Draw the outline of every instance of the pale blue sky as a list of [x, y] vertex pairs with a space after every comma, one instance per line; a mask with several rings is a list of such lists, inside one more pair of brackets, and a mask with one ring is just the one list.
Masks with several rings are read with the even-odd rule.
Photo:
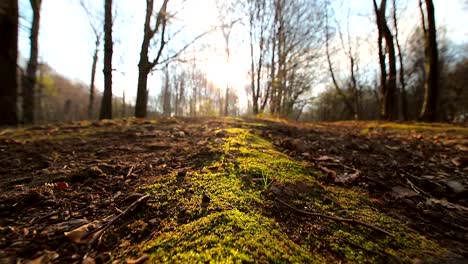
[[[55, 70], [71, 79], [78, 80], [88, 84], [94, 43], [94, 38], [86, 15], [79, 5], [79, 0], [43, 0], [39, 46], [41, 60], [51, 65]], [[114, 94], [119, 95], [125, 90], [127, 97], [133, 98], [136, 93], [137, 67], [142, 38], [144, 15], [146, 4], [144, 0], [113, 0], [118, 8], [117, 19], [114, 26], [115, 45], [113, 63], [117, 71], [113, 74]], [[231, 47], [233, 55], [230, 66], [225, 64], [224, 46], [221, 32], [212, 32], [195, 46], [196, 56], [200, 59], [199, 66], [208, 72], [208, 78], [220, 86], [228, 79], [231, 84], [237, 87], [243, 97], [244, 87], [248, 83], [249, 53], [247, 43], [239, 40], [249, 36], [239, 25], [233, 32], [239, 39]], [[335, 12], [346, 20], [347, 4], [351, 4], [351, 15], [350, 30], [353, 35], [359, 35], [362, 39], [359, 43], [361, 59], [366, 65], [377, 61], [373, 51], [375, 29], [372, 13], [372, 0], [342, 0], [344, 6]], [[211, 28], [218, 23], [217, 11], [213, 0], [187, 0], [178, 16], [177, 25], [185, 28], [174, 43], [175, 47], [182, 45], [184, 41], [193, 37]], [[435, 0], [437, 24], [446, 24], [448, 30], [447, 36], [457, 43], [468, 43], [468, 28], [466, 24], [467, 11], [462, 0]], [[401, 29], [404, 34], [408, 34], [420, 20], [416, 0], [399, 0], [401, 15]], [[20, 51], [23, 57], [27, 57], [29, 41], [28, 34], [30, 11], [28, 0], [20, 0], [20, 11], [22, 15], [20, 38]], [[159, 92], [160, 76], [156, 73], [150, 77], [150, 93], [154, 95]], [[98, 67], [97, 86], [101, 90], [103, 81], [102, 64]], [[172, 0], [172, 9], [180, 10], [180, 0]], [[103, 1], [91, 1], [99, 12]], [[202, 43], [206, 48], [200, 49]], [[160, 1], [156, 0], [158, 6]], [[335, 8], [339, 8], [338, 3]]]

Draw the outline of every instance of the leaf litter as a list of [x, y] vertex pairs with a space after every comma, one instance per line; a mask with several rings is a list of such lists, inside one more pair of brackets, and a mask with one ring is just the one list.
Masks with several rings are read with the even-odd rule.
[[[211, 165], [207, 161], [220, 156], [209, 144], [223, 145], [227, 134], [221, 130], [228, 127], [243, 127], [273, 143], [278, 150], [323, 174], [322, 184], [342, 186], [366, 191], [379, 206], [377, 210], [400, 220], [427, 237], [451, 249], [456, 259], [467, 260], [468, 228], [467, 157], [468, 137], [466, 133], [455, 131], [444, 132], [405, 130], [365, 123], [332, 123], [309, 125], [264, 120], [183, 119], [168, 118], [154, 121], [132, 119], [100, 122], [81, 122], [2, 131], [0, 137], [0, 257], [2, 263], [30, 262], [35, 263], [105, 263], [111, 261], [111, 252], [130, 250], [132, 244], [149, 239], [151, 232], [138, 233], [139, 224], [145, 230], [157, 230], [162, 220], [158, 215], [145, 212], [146, 204], [153, 199], [144, 194], [144, 188], [153, 184], [161, 177], [175, 172], [182, 185], [193, 170], [205, 167], [213, 173], [224, 169], [218, 165]], [[254, 179], [266, 180], [265, 189], [291, 209], [302, 214], [309, 212], [295, 206], [286, 198], [303, 190], [307, 193], [311, 189], [300, 182], [290, 187], [276, 181], [275, 176], [261, 176]], [[300, 245], [304, 230], [299, 227], [307, 218], [290, 217], [277, 219], [292, 240]], [[113, 241], [122, 235], [117, 234], [128, 223], [136, 227], [131, 233], [132, 241]], [[126, 257], [126, 263], [143, 263], [151, 259], [147, 253]], [[203, 193], [202, 204], [208, 205], [211, 199], [209, 194]], [[337, 203], [333, 195], [324, 197], [332, 203]], [[271, 209], [285, 211], [274, 205]]]

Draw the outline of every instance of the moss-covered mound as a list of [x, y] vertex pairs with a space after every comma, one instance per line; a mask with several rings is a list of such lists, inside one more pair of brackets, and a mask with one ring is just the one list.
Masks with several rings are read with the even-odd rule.
[[[192, 171], [179, 171], [161, 178], [146, 191], [153, 195], [147, 212], [159, 226], [153, 232], [150, 240], [135, 246], [129, 255], [135, 257], [147, 252], [152, 263], [172, 262], [179, 263], [238, 263], [242, 262], [303, 263], [345, 262], [358, 263], [400, 261], [411, 262], [417, 259], [425, 259], [444, 254], [445, 250], [394, 219], [380, 212], [377, 205], [364, 193], [347, 188], [327, 184], [322, 181], [323, 175], [306, 167], [303, 163], [294, 160], [275, 149], [271, 143], [241, 127], [217, 131], [217, 138], [210, 143], [212, 151], [221, 155], [212, 155], [213, 159], [210, 164]], [[298, 209], [342, 218], [355, 219], [386, 230], [395, 236], [388, 236], [368, 228], [301, 214], [277, 201], [283, 201]]]

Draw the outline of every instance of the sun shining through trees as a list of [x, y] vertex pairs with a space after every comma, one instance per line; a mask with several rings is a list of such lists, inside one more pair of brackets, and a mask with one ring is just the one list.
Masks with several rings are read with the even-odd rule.
[[[371, 119], [390, 117], [382, 109], [382, 103], [394, 113], [389, 119], [419, 119], [422, 106], [441, 109], [429, 119], [446, 120], [465, 120], [466, 95], [453, 77], [461, 75], [466, 55], [466, 28], [456, 19], [463, 17], [463, 1], [451, 1], [448, 5], [440, 0], [434, 1], [440, 61], [444, 64], [439, 71], [442, 84], [436, 98], [424, 96], [425, 74], [424, 32], [428, 32], [428, 14], [424, 4], [421, 9], [419, 0], [404, 0], [386, 1], [384, 8], [386, 19], [381, 28], [386, 25], [393, 40], [398, 40], [399, 50], [385, 60], [388, 43], [378, 41], [379, 27], [374, 5], [353, 1], [316, 0], [312, 1], [252, 0], [234, 1], [230, 0], [186, 1], [172, 0], [162, 9], [164, 1], [137, 1], [113, 0], [113, 23], [112, 92], [104, 96], [108, 105], [112, 96], [113, 116], [156, 116], [162, 114], [165, 100], [165, 115], [183, 115], [224, 114], [226, 106], [237, 110], [232, 113], [243, 114], [266, 113], [277, 116], [306, 120]], [[45, 122], [52, 119], [69, 120], [98, 117], [104, 86], [103, 65], [104, 53], [103, 23], [104, 5], [97, 1], [81, 0], [68, 0], [57, 2], [44, 0], [41, 9], [38, 57], [39, 66], [35, 72], [47, 79], [65, 78], [69, 80], [65, 89], [58, 87], [59, 79], [50, 87], [62, 91], [57, 95], [43, 92], [49, 89], [34, 91], [37, 102], [26, 96], [26, 102], [35, 102], [36, 120], [31, 117], [31, 103], [23, 104], [26, 123]], [[30, 30], [33, 13], [28, 0], [20, 0], [19, 66], [26, 67], [30, 51]], [[225, 89], [238, 99], [235, 105], [229, 107]], [[144, 40], [144, 25], [149, 10], [149, 19], [147, 40]], [[385, 87], [390, 87], [392, 100], [383, 97]], [[65, 107], [67, 101], [76, 114], [70, 114]], [[389, 80], [398, 79], [395, 90]], [[88, 85], [88, 90], [71, 88]], [[394, 56], [397, 63], [387, 65]], [[208, 111], [196, 114], [199, 108]], [[70, 95], [81, 92], [80, 97]], [[142, 50], [143, 42], [148, 48]], [[65, 47], [74, 52], [66, 52]], [[328, 38], [328, 57], [326, 50]]]
[[0, 0], [0, 263], [85, 263], [321, 263], [468, 263], [468, 86], [468, 29], [462, 21], [467, 16], [468, 2], [464, 0], [55, 0]]

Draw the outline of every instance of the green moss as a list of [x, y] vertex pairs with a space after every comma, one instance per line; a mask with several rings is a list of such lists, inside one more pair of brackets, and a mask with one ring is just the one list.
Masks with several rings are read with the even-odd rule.
[[292, 160], [286, 155], [273, 149], [272, 143], [243, 129], [235, 128], [225, 130], [233, 136], [229, 137], [226, 141], [224, 148], [226, 155], [234, 156], [237, 166], [235, 173], [239, 175], [247, 175], [253, 178], [260, 178], [266, 176], [271, 178], [276, 181], [283, 182], [294, 182], [299, 180], [305, 182], [314, 183], [315, 179], [309, 175], [315, 173], [307, 169], [304, 164]]
[[435, 132], [439, 133], [444, 132], [454, 132], [464, 134], [468, 134], [468, 128], [454, 125], [450, 124], [434, 123], [393, 123], [387, 122], [385, 123], [375, 122], [373, 123], [367, 123], [367, 127], [385, 128], [383, 129], [398, 130], [410, 131], [423, 132]]
[[[176, 172], [159, 179], [157, 183], [147, 189], [153, 196], [152, 203], [148, 205], [147, 216], [161, 220], [159, 226], [149, 242], [136, 246], [133, 254], [138, 255], [145, 251], [150, 254], [152, 262], [196, 263], [200, 262], [225, 263], [258, 262], [288, 263], [335, 262], [341, 261], [357, 263], [386, 262], [390, 258], [398, 257], [404, 261], [411, 261], [415, 258], [428, 259], [427, 253], [442, 254], [445, 250], [408, 228], [402, 223], [378, 211], [370, 198], [360, 191], [337, 186], [328, 186], [321, 181], [322, 175], [309, 169], [303, 164], [274, 149], [271, 143], [245, 129], [231, 128], [216, 133], [225, 137], [223, 143], [211, 143], [212, 150], [220, 153], [203, 167], [184, 176], [178, 176]], [[345, 218], [353, 218], [385, 229], [395, 234], [394, 238], [385, 236], [363, 227], [317, 218], [303, 218], [302, 229], [305, 233], [297, 233], [294, 242], [283, 231], [291, 228], [270, 211], [271, 197], [267, 198], [271, 188], [289, 187], [289, 191], [298, 194], [287, 197], [292, 205], [313, 211]], [[297, 182], [308, 187], [301, 191], [297, 190]], [[295, 212], [284, 210], [288, 217], [295, 217]]]
[[173, 231], [162, 233], [156, 233], [152, 242], [143, 249], [151, 254], [150, 261], [156, 263], [176, 262], [181, 263], [204, 263], [208, 262], [223, 263], [265, 262], [284, 263], [312, 263], [312, 260], [305, 250], [290, 241], [287, 236], [281, 233], [276, 223], [270, 219], [256, 214], [244, 213], [235, 209], [211, 214], [201, 219], [179, 227]]

